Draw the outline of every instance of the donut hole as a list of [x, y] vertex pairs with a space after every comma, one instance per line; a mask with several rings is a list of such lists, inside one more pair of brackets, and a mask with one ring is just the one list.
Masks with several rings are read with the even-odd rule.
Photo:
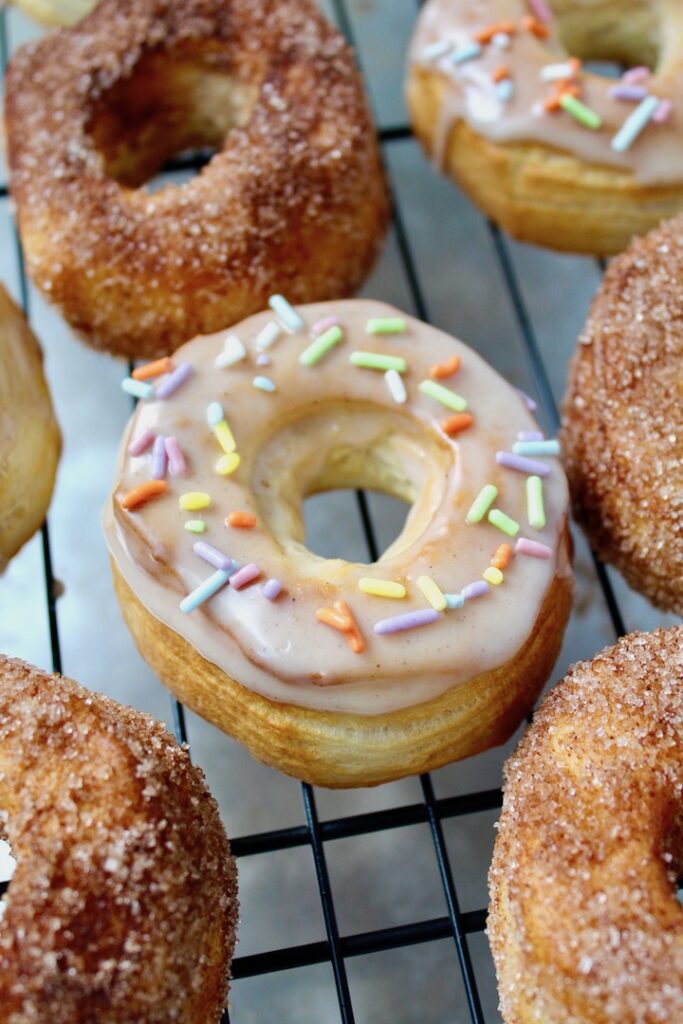
[[585, 61], [597, 61], [611, 63], [624, 67], [644, 65], [654, 70], [659, 63], [663, 44], [662, 31], [662, 22], [655, 4], [644, 3], [640, 0], [625, 0], [617, 6], [613, 0], [592, 0], [588, 3], [578, 3], [574, 0], [549, 0], [550, 6], [557, 19], [557, 26], [561, 41], [568, 53]]
[[105, 173], [123, 186], [137, 188], [149, 181], [170, 158], [190, 151], [201, 150], [208, 156], [222, 147], [230, 131], [247, 123], [256, 102], [259, 87], [243, 81], [227, 68], [211, 64], [191, 54], [176, 55], [154, 50], [139, 60], [128, 77], [118, 81], [101, 95], [92, 112], [88, 130], [103, 161]]
[[[305, 498], [303, 508], [306, 548], [314, 554], [327, 559], [343, 559], [362, 562], [366, 558], [367, 540], [363, 534], [363, 524], [356, 496], [358, 492], [346, 487], [316, 493]], [[412, 504], [377, 490], [366, 492], [366, 499], [371, 509], [371, 518], [373, 525], [373, 535], [378, 546], [380, 558], [392, 546], [404, 530]]]

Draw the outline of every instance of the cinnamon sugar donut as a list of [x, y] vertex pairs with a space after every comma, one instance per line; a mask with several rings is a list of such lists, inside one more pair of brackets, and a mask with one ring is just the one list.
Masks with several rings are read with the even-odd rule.
[[545, 701], [505, 771], [505, 796], [489, 879], [491, 896], [488, 930], [497, 970], [503, 1020], [509, 1024], [670, 1024], [683, 1020], [683, 911], [676, 897], [676, 879], [683, 868], [683, 747], [683, 628], [630, 635], [589, 662], [578, 663]]
[[[7, 76], [6, 117], [11, 186], [29, 271], [37, 286], [91, 345], [133, 358], [169, 353], [190, 337], [224, 328], [263, 307], [269, 294], [283, 290], [298, 302], [329, 298], [354, 291], [371, 268], [387, 223], [388, 203], [374, 130], [352, 53], [312, 0], [105, 0], [79, 24], [22, 47], [13, 58]], [[191, 181], [150, 193], [143, 185], [173, 153], [205, 145], [219, 151]]]
[[218, 1024], [224, 1004], [237, 915], [235, 868], [216, 805], [207, 790], [203, 776], [161, 725], [140, 713], [16, 660], [0, 656], [0, 822], [18, 863], [2, 908], [0, 935], [0, 1015], [6, 1024], [131, 1024], [167, 1024], [171, 1021]]
[[574, 355], [563, 413], [563, 449], [575, 514], [599, 555], [619, 568], [631, 586], [646, 595], [657, 607], [683, 614], [683, 440], [681, 404], [681, 369], [683, 358], [683, 216], [679, 216], [633, 243], [629, 249], [610, 263]]
[[[535, 440], [542, 451], [532, 460], [512, 451], [537, 427], [522, 397], [467, 346], [381, 302], [345, 301], [293, 308], [277, 296], [273, 305], [292, 333], [281, 331], [272, 312], [251, 317], [230, 333], [198, 338], [176, 353], [177, 365], [150, 367], [160, 377], [143, 395], [126, 434], [104, 522], [121, 609], [142, 654], [169, 688], [200, 714], [244, 743], [256, 757], [300, 779], [328, 786], [369, 785], [423, 771], [505, 741], [530, 709], [557, 656], [571, 601], [571, 573], [566, 524], [567, 490], [554, 442]], [[399, 539], [372, 565], [322, 558], [307, 550], [301, 503], [307, 495], [338, 487], [369, 487], [402, 498], [413, 506]], [[540, 508], [529, 505], [529, 494], [539, 496]]]

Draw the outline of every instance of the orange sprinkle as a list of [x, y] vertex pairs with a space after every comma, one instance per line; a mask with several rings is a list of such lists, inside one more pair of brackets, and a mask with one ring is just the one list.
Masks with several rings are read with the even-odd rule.
[[558, 84], [558, 90], [559, 96], [566, 95], [570, 95], [578, 97], [580, 94], [580, 88], [576, 83], [569, 81], [563, 81]]
[[497, 548], [491, 561], [491, 565], [503, 572], [509, 565], [512, 558], [512, 549], [509, 545], [504, 543]]
[[543, 107], [546, 112], [551, 113], [558, 112], [561, 108], [561, 99], [563, 95], [571, 95], [576, 97], [580, 97], [580, 90], [577, 85], [567, 80], [557, 84], [556, 91], [543, 101]]
[[138, 508], [142, 506], [152, 499], [164, 494], [167, 490], [167, 485], [165, 481], [161, 480], [149, 480], [132, 489], [120, 499], [120, 504], [122, 508], [130, 511]]
[[474, 40], [479, 43], [486, 44], [490, 43], [494, 36], [498, 34], [502, 34], [511, 35], [515, 34], [517, 28], [515, 23], [511, 21], [503, 21], [491, 24], [480, 30], [474, 36]]
[[521, 23], [523, 28], [535, 36], [540, 39], [545, 39], [549, 36], [550, 32], [549, 28], [542, 22], [530, 15], [528, 15], [523, 17]]
[[468, 413], [458, 413], [444, 419], [441, 423], [441, 428], [447, 435], [452, 437], [473, 425], [474, 419], [472, 415]]
[[335, 603], [333, 609], [321, 608], [316, 611], [317, 620], [344, 633], [348, 643], [354, 653], [361, 653], [365, 648], [365, 641], [355, 620], [347, 604], [341, 601]]
[[429, 376], [433, 379], [444, 379], [456, 373], [460, 369], [461, 363], [460, 357], [456, 354], [451, 357], [443, 363], [432, 366], [429, 372]]
[[578, 75], [582, 68], [582, 62], [579, 58], [575, 57], [571, 57], [568, 62], [570, 64], [572, 71], [572, 75]]
[[506, 79], [510, 78], [510, 73], [509, 69], [505, 65], [501, 65], [494, 70], [492, 74], [492, 79], [494, 83], [500, 83]]
[[174, 365], [172, 360], [168, 357], [164, 357], [137, 368], [133, 371], [132, 376], [135, 380], [143, 381], [157, 377], [169, 372], [173, 369]]
[[238, 528], [253, 528], [257, 522], [256, 516], [251, 513], [243, 511], [237, 511], [230, 513], [226, 520], [226, 525]]

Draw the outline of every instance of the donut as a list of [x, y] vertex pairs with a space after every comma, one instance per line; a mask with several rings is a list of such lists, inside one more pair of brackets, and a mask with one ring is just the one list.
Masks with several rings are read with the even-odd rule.
[[0, 1003], [6, 1024], [43, 1021], [65, 1024], [190, 1021], [218, 1024], [225, 1002], [229, 964], [234, 943], [237, 909], [235, 868], [217, 808], [200, 771], [160, 724], [140, 713], [20, 661], [0, 655], [0, 831], [9, 841], [18, 866], [0, 906]]
[[632, 587], [646, 595], [657, 607], [683, 615], [683, 575], [679, 570], [683, 540], [683, 435], [681, 431], [680, 368], [683, 355], [683, 217], [679, 216], [635, 242], [625, 253], [611, 261], [598, 292], [572, 362], [568, 388], [563, 407], [563, 457], [570, 484], [575, 515], [601, 559], [614, 563]]
[[[263, 308], [270, 293], [284, 291], [299, 302], [327, 299], [354, 292], [372, 266], [388, 221], [387, 192], [368, 106], [350, 49], [311, 0], [106, 0], [79, 24], [20, 48], [7, 73], [6, 118], [11, 188], [30, 275], [47, 299], [57, 305], [73, 329], [96, 347], [134, 359], [167, 355], [194, 335], [220, 330]], [[171, 155], [200, 146], [218, 150], [208, 164], [189, 181], [150, 192], [144, 184]]]
[[609, 1024], [672, 1024], [683, 1019], [683, 911], [676, 897], [676, 878], [683, 867], [681, 796], [683, 789], [683, 629], [677, 627], [648, 634], [634, 633], [589, 661], [577, 664], [546, 699], [514, 756], [506, 764], [504, 801], [489, 879], [491, 897], [488, 931], [498, 976], [502, 1015], [506, 1024]]
[[[465, 345], [381, 302], [353, 300], [294, 307], [281, 296], [273, 296], [270, 309], [243, 322], [233, 333], [199, 337], [177, 352], [172, 366], [151, 363], [149, 380], [123, 382], [142, 398], [125, 435], [104, 525], [121, 609], [141, 653], [168, 687], [198, 713], [246, 745], [256, 758], [302, 780], [331, 787], [371, 785], [438, 766], [506, 741], [532, 704], [555, 663], [571, 601], [571, 571], [566, 529], [567, 489], [554, 441], [542, 441], [524, 399]], [[301, 509], [304, 497], [320, 491], [360, 486], [384, 491], [412, 505], [404, 530], [388, 550], [371, 565], [318, 557], [307, 549]], [[512, 450], [522, 446], [540, 453], [533, 459]]]
[[61, 437], [44, 374], [41, 349], [22, 312], [0, 284], [0, 573], [5, 569], [8, 561], [40, 527], [45, 518], [52, 495], [61, 448]]
[[[648, 0], [496, 0], [426, 0], [410, 46], [407, 100], [413, 126], [428, 155], [465, 190], [477, 205], [515, 238], [561, 250], [602, 255], [623, 251], [634, 234], [642, 234], [683, 207], [683, 121], [678, 114], [683, 97], [682, 9], [678, 3], [658, 3]], [[619, 80], [585, 70], [582, 59], [618, 62], [627, 69]]]

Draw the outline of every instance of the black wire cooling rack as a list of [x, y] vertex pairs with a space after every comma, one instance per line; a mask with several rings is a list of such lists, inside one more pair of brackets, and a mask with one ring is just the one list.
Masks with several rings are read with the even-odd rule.
[[[332, 966], [342, 1024], [355, 1024], [353, 1002], [346, 969], [346, 959], [442, 939], [452, 939], [453, 951], [463, 982], [468, 1011], [472, 1024], [486, 1024], [467, 937], [485, 930], [486, 908], [463, 912], [460, 908], [457, 879], [448, 856], [443, 829], [443, 820], [493, 810], [502, 806], [502, 790], [493, 789], [437, 799], [429, 774], [420, 777], [422, 802], [323, 821], [319, 820], [314, 789], [305, 783], [301, 785], [305, 824], [230, 839], [233, 852], [237, 858], [267, 854], [295, 847], [309, 846], [313, 855], [327, 939], [236, 957], [232, 965], [232, 975], [235, 980], [327, 962]], [[335, 840], [418, 824], [428, 823], [448, 914], [397, 926], [342, 936], [337, 925], [337, 914], [326, 861], [325, 843]], [[559, 429], [559, 413], [505, 237], [493, 223], [487, 223], [493, 247], [545, 418], [553, 430]], [[421, 320], [431, 320], [399, 203], [394, 195], [394, 226], [399, 252], [416, 314]], [[42, 554], [53, 669], [62, 672], [62, 661], [48, 523], [42, 527]], [[627, 631], [604, 565], [594, 558], [597, 575], [616, 636]], [[357, 492], [358, 509], [369, 556], [374, 561], [380, 554], [365, 493]], [[356, 45], [346, 0], [330, 0], [337, 24], [352, 46]], [[411, 139], [410, 126], [401, 124], [380, 129], [379, 138], [382, 149]], [[29, 293], [20, 241], [16, 230], [14, 234], [20, 278], [20, 296], [24, 308], [29, 315]], [[183, 705], [172, 700], [174, 731], [179, 742], [188, 743]], [[9, 59], [5, 10], [0, 12], [0, 71], [4, 74]], [[174, 159], [164, 170], [197, 170], [203, 161], [198, 156]], [[7, 189], [0, 185], [0, 198], [7, 197]], [[229, 1012], [225, 1011], [222, 1024], [229, 1024]]]

